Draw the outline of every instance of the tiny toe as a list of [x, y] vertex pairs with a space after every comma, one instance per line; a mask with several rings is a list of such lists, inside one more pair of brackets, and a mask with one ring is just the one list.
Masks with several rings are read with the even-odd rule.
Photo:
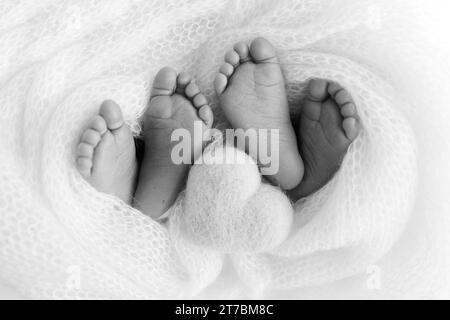
[[325, 100], [328, 96], [328, 92], [327, 89], [328, 85], [328, 81], [321, 79], [313, 79], [309, 82], [308, 89], [308, 98], [313, 101], [321, 102]]
[[219, 72], [221, 73], [227, 77], [229, 77], [233, 74], [234, 70], [234, 68], [231, 64], [227, 63], [225, 63], [220, 67]]
[[328, 91], [329, 95], [333, 98], [340, 108], [341, 108], [347, 104], [352, 103], [353, 103], [353, 100], [349, 92], [339, 84], [335, 82], [330, 82], [328, 86]]
[[104, 118], [102, 116], [98, 115], [97, 114], [92, 120], [90, 124], [90, 128], [97, 131], [102, 135], [107, 131], [107, 125]]
[[118, 104], [111, 100], [107, 100], [102, 103], [99, 114], [105, 120], [107, 128], [110, 130], [116, 130], [120, 128], [124, 123], [124, 122], [121, 109]]
[[216, 75], [214, 82], [214, 87], [217, 94], [218, 95], [220, 96], [224, 91], [227, 85], [228, 80], [226, 76], [224, 74], [220, 73]]
[[89, 144], [95, 147], [97, 146], [101, 139], [101, 136], [99, 132], [95, 130], [91, 129], [89, 129], [85, 131], [82, 136], [81, 141], [87, 144]]
[[90, 175], [93, 164], [92, 160], [89, 158], [84, 157], [80, 157], [78, 158], [77, 159], [77, 167], [80, 173], [85, 176], [89, 176]]
[[211, 127], [213, 122], [213, 113], [209, 105], [205, 105], [201, 107], [198, 112], [199, 116], [205, 123], [208, 127]]
[[264, 38], [260, 37], [253, 40], [250, 46], [250, 54], [251, 56], [255, 62], [278, 62], [278, 58], [277, 58], [275, 50], [271, 43], [266, 39]]
[[193, 82], [191, 82], [186, 86], [185, 91], [186, 96], [190, 99], [192, 99], [197, 95], [201, 92], [200, 91], [197, 85]]
[[240, 43], [235, 44], [234, 49], [238, 54], [240, 58], [240, 63], [242, 63], [246, 62], [250, 60], [249, 51], [248, 45], [247, 44], [243, 42], [238, 42]]
[[352, 141], [355, 140], [358, 135], [359, 132], [358, 123], [356, 119], [352, 117], [351, 117], [344, 119], [344, 120], [342, 124], [344, 131], [348, 139]]
[[152, 98], [156, 96], [169, 96], [174, 93], [176, 89], [177, 79], [177, 75], [176, 71], [169, 67], [163, 67], [157, 74], [153, 82], [151, 97]]
[[94, 153], [94, 148], [92, 145], [82, 142], [84, 143], [80, 143], [77, 148], [77, 155], [80, 157], [92, 158]]
[[182, 72], [178, 75], [177, 80], [177, 93], [184, 94], [184, 91], [186, 87], [192, 80], [191, 76], [187, 73], [186, 72]]
[[231, 50], [227, 52], [225, 56], [225, 61], [230, 64], [234, 67], [237, 67], [239, 64], [240, 59], [239, 55], [236, 51], [232, 50]]
[[[334, 95], [330, 93], [334, 98], [337, 104], [341, 107], [342, 107], [346, 104], [354, 102], [349, 92], [343, 88], [340, 89], [337, 89], [339, 90], [335, 92]], [[329, 85], [329, 91], [330, 89], [331, 85], [330, 87]]]
[[207, 104], [208, 102], [206, 98], [203, 94], [200, 93], [196, 95], [193, 100], [193, 103], [196, 108], [199, 108]]
[[334, 99], [336, 99], [336, 95], [344, 89], [340, 84], [336, 82], [331, 82], [331, 80], [328, 84], [327, 90], [330, 96]]
[[340, 112], [343, 117], [350, 117], [355, 116], [357, 112], [356, 113], [356, 108], [353, 102], [348, 102], [341, 107]]

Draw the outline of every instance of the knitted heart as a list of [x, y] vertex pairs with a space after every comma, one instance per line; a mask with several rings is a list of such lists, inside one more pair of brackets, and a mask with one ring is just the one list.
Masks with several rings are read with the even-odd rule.
[[262, 252], [272, 249], [284, 241], [288, 235], [293, 221], [293, 209], [289, 200], [280, 190], [270, 185], [262, 183], [261, 178], [257, 165], [254, 160], [245, 153], [229, 146], [221, 147], [205, 151], [202, 164], [197, 164], [193, 166], [188, 177], [182, 222], [182, 229], [185, 236], [196, 244], [214, 249], [224, 253], [249, 252]]

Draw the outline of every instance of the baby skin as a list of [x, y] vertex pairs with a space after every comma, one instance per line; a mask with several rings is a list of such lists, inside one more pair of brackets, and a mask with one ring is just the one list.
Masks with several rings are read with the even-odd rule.
[[348, 91], [335, 82], [318, 79], [310, 80], [308, 88], [308, 95], [301, 108], [299, 123], [296, 129], [299, 148], [304, 162], [305, 174], [300, 184], [288, 192], [291, 199], [296, 200], [308, 196], [323, 187], [334, 175], [339, 169], [345, 155], [352, 142], [356, 139], [359, 134], [361, 126], [356, 107], [353, 100]]
[[[274, 49], [268, 41], [262, 38], [257, 38], [249, 46], [242, 42], [235, 45], [233, 50], [226, 53], [224, 63], [215, 79], [215, 88], [220, 100], [220, 105], [233, 128], [246, 130], [251, 129], [279, 129], [279, 146], [280, 160], [278, 173], [265, 177], [286, 190], [294, 189], [301, 181], [304, 173], [304, 166], [297, 145], [297, 141], [294, 129], [291, 122], [284, 79], [280, 65]], [[254, 159], [258, 160], [258, 154], [250, 154]]]
[[[325, 80], [312, 80], [309, 85], [309, 94], [301, 109], [301, 114], [298, 128], [294, 128], [290, 118], [283, 74], [273, 46], [265, 38], [257, 38], [251, 42], [250, 46], [244, 43], [238, 43], [225, 56], [225, 62], [221, 67], [215, 81], [215, 88], [220, 100], [220, 104], [228, 120], [235, 129], [279, 129], [279, 172], [266, 178], [288, 192], [292, 200], [307, 196], [324, 186], [338, 170], [343, 159], [350, 145], [357, 137], [360, 129], [360, 124], [355, 105], [349, 93], [339, 85]], [[249, 154], [257, 160], [258, 155]]]
[[[235, 129], [279, 129], [279, 172], [265, 178], [284, 189], [293, 201], [310, 195], [324, 186], [338, 170], [349, 147], [359, 134], [360, 122], [355, 105], [349, 93], [337, 83], [316, 79], [310, 81], [307, 98], [301, 106], [300, 118], [296, 127], [291, 122], [283, 74], [273, 46], [265, 38], [257, 38], [249, 44], [239, 43], [225, 55], [225, 61], [216, 77], [214, 85], [220, 100], [220, 104], [228, 120]], [[113, 101], [105, 101], [82, 135], [77, 149], [76, 160], [78, 171], [98, 191], [114, 195], [156, 220], [170, 208], [183, 188], [189, 167], [203, 150], [204, 144], [193, 141], [190, 163], [175, 164], [171, 156], [175, 142], [171, 142], [171, 134], [177, 129], [184, 128], [193, 136], [195, 122], [200, 122], [203, 133], [207, 133], [213, 122], [213, 114], [205, 97], [186, 73], [177, 74], [172, 68], [164, 68], [159, 71], [154, 80], [148, 107], [143, 117], [143, 132], [145, 151], [139, 168], [132, 132], [125, 122], [119, 105]], [[259, 163], [257, 154], [252, 155]]]
[[[171, 137], [172, 132], [180, 127], [186, 129], [193, 135], [194, 122], [199, 121], [204, 132], [211, 127], [213, 120], [213, 114], [205, 97], [187, 74], [183, 73], [177, 74], [172, 68], [164, 68], [159, 71], [154, 80], [149, 105], [144, 115], [143, 124], [143, 132], [145, 147], [144, 154], [139, 172], [134, 141], [130, 128], [125, 124], [120, 108], [114, 101], [105, 101], [100, 108], [99, 114], [92, 119], [88, 128], [82, 135], [77, 151], [77, 167], [82, 176], [98, 191], [114, 195], [153, 218], [157, 219], [172, 205], [184, 184], [190, 163], [176, 164], [172, 161], [171, 156], [173, 144]], [[193, 145], [191, 163], [199, 156], [202, 151], [203, 145]]]

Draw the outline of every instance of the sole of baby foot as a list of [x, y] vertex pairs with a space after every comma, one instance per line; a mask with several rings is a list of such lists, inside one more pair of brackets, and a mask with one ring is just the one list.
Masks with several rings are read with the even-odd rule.
[[[134, 200], [134, 207], [153, 218], [157, 219], [166, 212], [175, 201], [179, 193], [183, 189], [190, 165], [201, 155], [204, 145], [194, 140], [194, 129], [196, 125], [204, 136], [211, 127], [213, 122], [213, 114], [206, 98], [188, 74], [184, 73], [177, 74], [175, 70], [165, 67], [159, 71], [154, 80], [149, 105], [144, 116], [144, 132], [145, 150], [140, 171], [138, 184]], [[190, 142], [190, 150], [183, 150], [184, 162], [179, 159], [173, 159], [173, 148], [181, 141], [172, 141], [172, 134], [178, 129], [184, 129], [189, 136]], [[187, 158], [185, 152], [191, 151]]]
[[[302, 178], [304, 169], [302, 160], [298, 149], [295, 131], [291, 123], [284, 78], [276, 53], [270, 42], [263, 38], [255, 38], [249, 46], [241, 42], [236, 44], [232, 50], [226, 53], [225, 62], [220, 68], [219, 72], [215, 79], [214, 86], [220, 100], [220, 105], [233, 129], [256, 130], [257, 139], [266, 142], [272, 141], [262, 135], [261, 129], [267, 129], [269, 135], [274, 129], [278, 130], [279, 136], [277, 146], [267, 145], [267, 152], [273, 158], [273, 151], [278, 149], [278, 170], [265, 176], [272, 182], [286, 190], [292, 189], [298, 185]], [[271, 166], [276, 164], [262, 163], [262, 155], [254, 148], [245, 145], [237, 147], [243, 148], [262, 166]]]
[[114, 101], [108, 100], [102, 103], [99, 114], [90, 121], [89, 128], [84, 131], [77, 148], [76, 157], [77, 168], [81, 175], [95, 188], [101, 192], [113, 195], [118, 197], [128, 204], [131, 204], [136, 182], [137, 170], [136, 151], [133, 136], [129, 126], [125, 124], [120, 107]]
[[338, 171], [350, 145], [358, 136], [361, 129], [361, 125], [356, 106], [349, 92], [337, 83], [319, 79], [310, 80], [308, 88], [308, 95], [302, 106], [298, 130], [297, 129], [299, 146], [305, 167], [305, 172], [303, 180], [297, 188], [288, 192], [291, 199], [295, 201], [299, 199], [310, 195], [327, 184]]

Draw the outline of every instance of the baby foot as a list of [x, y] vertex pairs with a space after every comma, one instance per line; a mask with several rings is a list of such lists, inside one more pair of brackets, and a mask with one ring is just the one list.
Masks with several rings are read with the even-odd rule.
[[174, 130], [181, 128], [188, 130], [191, 136], [194, 137], [194, 123], [199, 122], [203, 134], [210, 128], [213, 122], [213, 114], [205, 97], [187, 74], [183, 73], [178, 74], [172, 69], [167, 67], [160, 70], [154, 80], [149, 106], [144, 117], [144, 130], [145, 152], [140, 171], [139, 182], [135, 196], [135, 207], [154, 218], [159, 218], [175, 201], [184, 184], [189, 167], [201, 154], [203, 147], [202, 143], [198, 143], [191, 137], [192, 149], [190, 163], [176, 164], [171, 158], [172, 149], [177, 142], [171, 142], [171, 135]]
[[113, 101], [108, 100], [102, 103], [99, 114], [92, 119], [88, 129], [84, 131], [77, 149], [77, 167], [82, 176], [95, 188], [99, 191], [117, 196], [130, 205], [134, 191], [137, 171], [136, 151], [133, 136], [129, 127], [125, 124], [120, 107]]
[[312, 80], [309, 84], [309, 94], [301, 110], [300, 121], [298, 131], [298, 139], [302, 157], [305, 165], [305, 175], [299, 186], [290, 192], [290, 196], [294, 200], [307, 196], [321, 188], [329, 181], [338, 170], [345, 155], [350, 145], [357, 137], [360, 131], [360, 120], [353, 100], [348, 91], [336, 83], [324, 80]]
[[[253, 41], [249, 47], [244, 43], [239, 43], [234, 46], [234, 50], [228, 52], [225, 56], [225, 62], [220, 69], [220, 73], [215, 78], [215, 88], [220, 99], [220, 103], [228, 120], [235, 129], [241, 128], [245, 130], [250, 129], [279, 129], [279, 169], [277, 173], [266, 177], [286, 190], [292, 189], [298, 185], [302, 178], [304, 169], [302, 160], [299, 153], [295, 133], [290, 118], [284, 79], [274, 48], [266, 39], [258, 38]], [[258, 154], [249, 154], [254, 158], [258, 161]], [[246, 151], [250, 152], [247, 146]]]

